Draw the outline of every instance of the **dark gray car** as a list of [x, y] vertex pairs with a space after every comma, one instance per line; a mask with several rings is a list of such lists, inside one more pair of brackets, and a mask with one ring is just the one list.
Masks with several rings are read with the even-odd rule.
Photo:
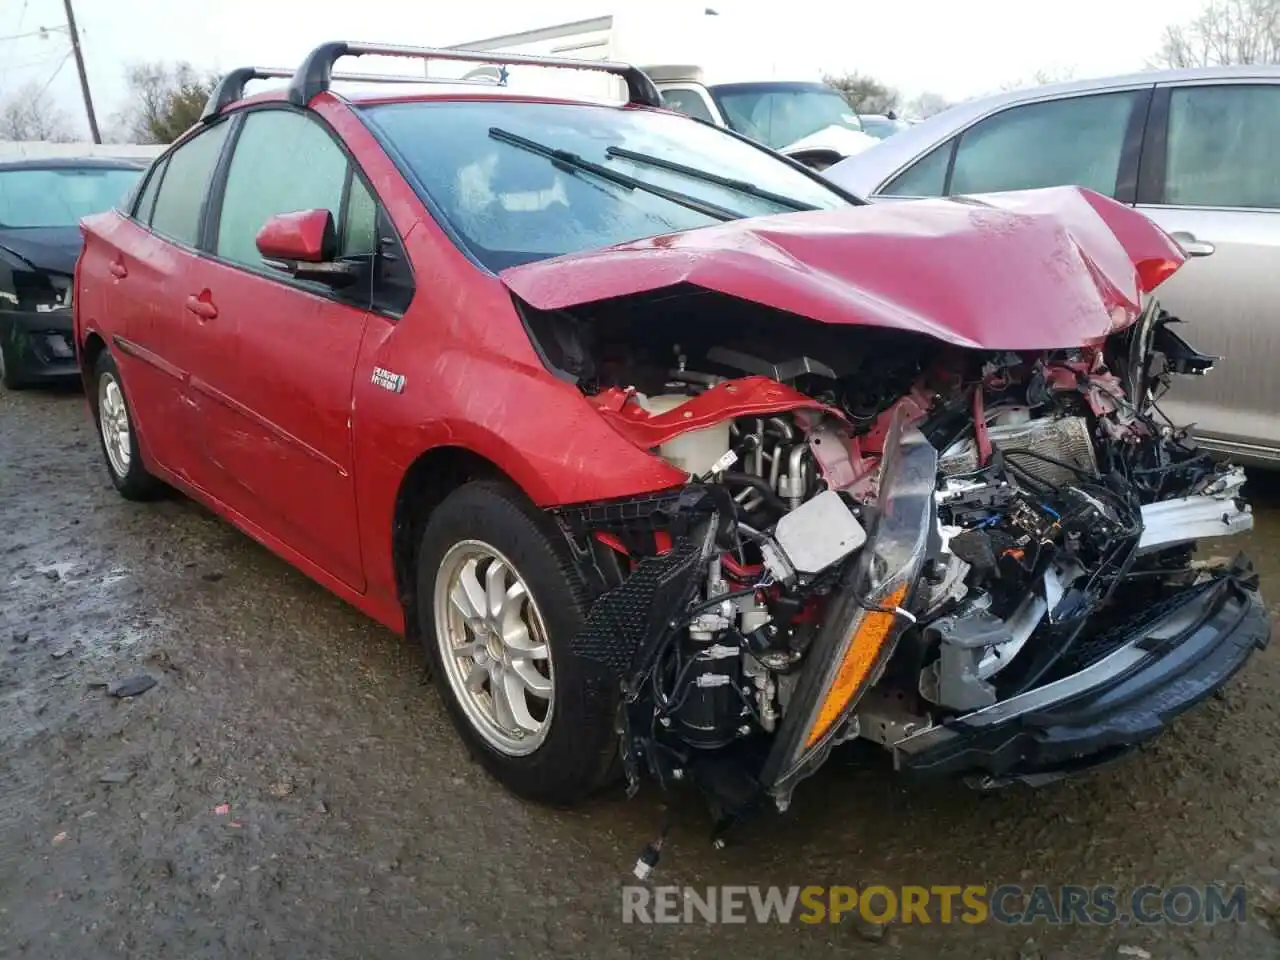
[[72, 334], [72, 275], [81, 246], [80, 217], [107, 210], [134, 187], [145, 165], [138, 161], [101, 158], [0, 160], [0, 382], [12, 390], [36, 381], [77, 377]]

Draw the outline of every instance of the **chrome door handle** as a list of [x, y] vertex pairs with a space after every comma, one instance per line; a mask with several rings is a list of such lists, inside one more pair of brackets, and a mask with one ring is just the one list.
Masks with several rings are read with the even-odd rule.
[[1198, 240], [1193, 233], [1185, 231], [1179, 231], [1171, 234], [1188, 257], [1203, 257], [1211, 255], [1215, 252], [1215, 245], [1210, 242]]

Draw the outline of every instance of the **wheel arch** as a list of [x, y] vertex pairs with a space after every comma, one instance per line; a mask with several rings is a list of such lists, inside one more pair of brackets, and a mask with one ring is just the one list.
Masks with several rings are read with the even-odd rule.
[[106, 340], [95, 330], [86, 335], [78, 351], [78, 356], [81, 378], [86, 394], [91, 409], [96, 413], [96, 393], [92, 388], [92, 377], [98, 358], [107, 348]]
[[417, 554], [428, 517], [449, 494], [467, 482], [480, 479], [504, 480], [517, 489], [522, 489], [509, 473], [492, 460], [467, 447], [458, 445], [438, 445], [423, 451], [408, 467], [401, 478], [394, 502], [391, 537], [392, 562], [396, 593], [404, 613], [406, 635], [415, 636], [418, 630], [416, 586], [416, 568]]

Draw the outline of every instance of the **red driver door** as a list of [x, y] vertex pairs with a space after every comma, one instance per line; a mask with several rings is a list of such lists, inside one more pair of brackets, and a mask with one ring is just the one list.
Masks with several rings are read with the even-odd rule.
[[357, 259], [373, 242], [373, 200], [357, 178], [354, 183], [347, 156], [319, 122], [296, 110], [273, 108], [247, 113], [226, 171], [224, 188], [211, 198], [211, 258], [192, 274], [185, 292], [200, 360], [191, 377], [190, 393], [202, 425], [202, 474], [210, 491], [249, 522], [354, 589], [364, 590], [365, 580], [359, 545], [351, 435], [352, 374], [368, 318], [368, 282], [342, 288], [298, 280], [266, 263], [256, 245], [257, 234], [273, 215], [311, 209], [330, 209], [338, 227], [339, 253]]

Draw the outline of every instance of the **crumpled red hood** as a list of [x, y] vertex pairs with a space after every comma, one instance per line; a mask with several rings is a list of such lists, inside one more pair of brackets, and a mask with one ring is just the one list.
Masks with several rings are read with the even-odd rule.
[[538, 309], [559, 309], [687, 283], [823, 322], [874, 326], [920, 333], [960, 346], [997, 350], [1035, 350], [1091, 344], [1136, 320], [1143, 296], [1179, 268], [1186, 258], [1175, 242], [1142, 214], [1087, 189], [1064, 187], [966, 198], [876, 203], [865, 206], [746, 219], [514, 267], [499, 274], [514, 293]]

